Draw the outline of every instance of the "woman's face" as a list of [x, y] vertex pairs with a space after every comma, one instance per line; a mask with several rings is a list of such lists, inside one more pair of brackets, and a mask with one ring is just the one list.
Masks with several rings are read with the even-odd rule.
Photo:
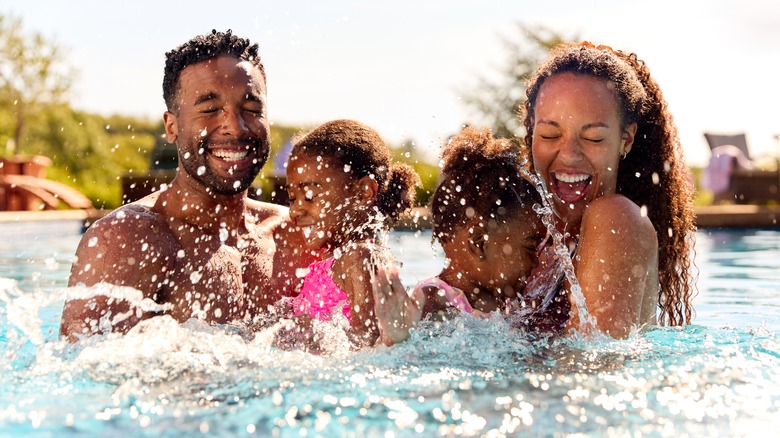
[[553, 195], [553, 208], [559, 219], [578, 228], [585, 208], [589, 202], [598, 197], [616, 192], [617, 172], [621, 154], [629, 152], [636, 132], [636, 124], [621, 127], [618, 98], [610, 82], [595, 77], [567, 72], [552, 76], [543, 83], [536, 100], [532, 142], [532, 156], [535, 169], [545, 183], [547, 190]]

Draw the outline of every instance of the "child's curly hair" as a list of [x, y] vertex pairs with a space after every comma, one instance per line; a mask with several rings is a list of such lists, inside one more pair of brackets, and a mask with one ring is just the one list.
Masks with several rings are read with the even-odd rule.
[[449, 241], [455, 229], [473, 219], [494, 219], [499, 221], [519, 217], [525, 209], [537, 203], [541, 204], [541, 197], [533, 184], [521, 175], [524, 163], [517, 147], [510, 140], [494, 138], [490, 128], [477, 129], [472, 127], [466, 127], [460, 133], [449, 140], [442, 153], [440, 182], [432, 196], [431, 205], [434, 238], [443, 243]]

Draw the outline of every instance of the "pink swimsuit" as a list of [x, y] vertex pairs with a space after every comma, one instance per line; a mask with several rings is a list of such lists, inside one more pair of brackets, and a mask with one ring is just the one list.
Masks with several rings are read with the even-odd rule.
[[332, 267], [336, 258], [331, 258], [313, 263], [309, 266], [309, 273], [305, 276], [303, 284], [299, 293], [293, 300], [293, 311], [294, 315], [306, 314], [316, 319], [323, 320], [330, 320], [334, 309], [339, 303], [343, 303], [342, 312], [351, 323], [349, 297], [332, 279]]

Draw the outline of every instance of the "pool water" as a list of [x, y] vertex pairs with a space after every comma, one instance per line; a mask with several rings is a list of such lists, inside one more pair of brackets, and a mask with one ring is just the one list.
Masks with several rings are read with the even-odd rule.
[[[780, 230], [698, 231], [696, 253], [699, 292], [695, 300], [696, 320], [687, 328], [654, 328], [623, 340], [570, 338], [551, 341], [533, 339], [507, 325], [501, 318], [480, 320], [465, 316], [441, 324], [424, 323], [405, 344], [350, 353], [338, 329], [327, 331], [326, 354], [316, 356], [296, 351], [282, 351], [272, 346], [270, 331], [252, 335], [236, 327], [212, 327], [193, 321], [180, 325], [165, 318], [155, 318], [125, 336], [97, 336], [72, 345], [58, 340], [57, 329], [64, 298], [90, 291], [64, 287], [79, 235], [69, 224], [26, 232], [0, 224], [0, 255], [0, 431], [0, 435], [246, 436], [410, 436], [414, 435], [509, 436], [559, 436], [577, 434], [596, 436], [736, 436], [776, 434], [780, 426], [780, 304], [775, 297], [780, 290]], [[395, 232], [389, 242], [403, 265], [401, 273], [407, 284], [439, 273], [442, 253], [430, 245], [430, 233]]]

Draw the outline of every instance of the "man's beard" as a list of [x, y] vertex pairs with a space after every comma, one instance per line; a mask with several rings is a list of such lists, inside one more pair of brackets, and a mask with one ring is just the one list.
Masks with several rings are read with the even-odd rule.
[[[251, 149], [256, 155], [250, 171], [245, 172], [238, 179], [219, 177], [210, 166], [206, 154], [210, 147], [221, 144], [226, 142], [215, 143], [205, 139], [200, 140], [188, 158], [181, 157], [183, 170], [190, 176], [211, 192], [221, 195], [233, 195], [238, 194], [248, 189], [267, 161], [270, 151], [269, 138], [262, 142], [258, 138], [238, 140], [243, 144], [249, 144]], [[197, 170], [202, 168], [201, 172]]]

